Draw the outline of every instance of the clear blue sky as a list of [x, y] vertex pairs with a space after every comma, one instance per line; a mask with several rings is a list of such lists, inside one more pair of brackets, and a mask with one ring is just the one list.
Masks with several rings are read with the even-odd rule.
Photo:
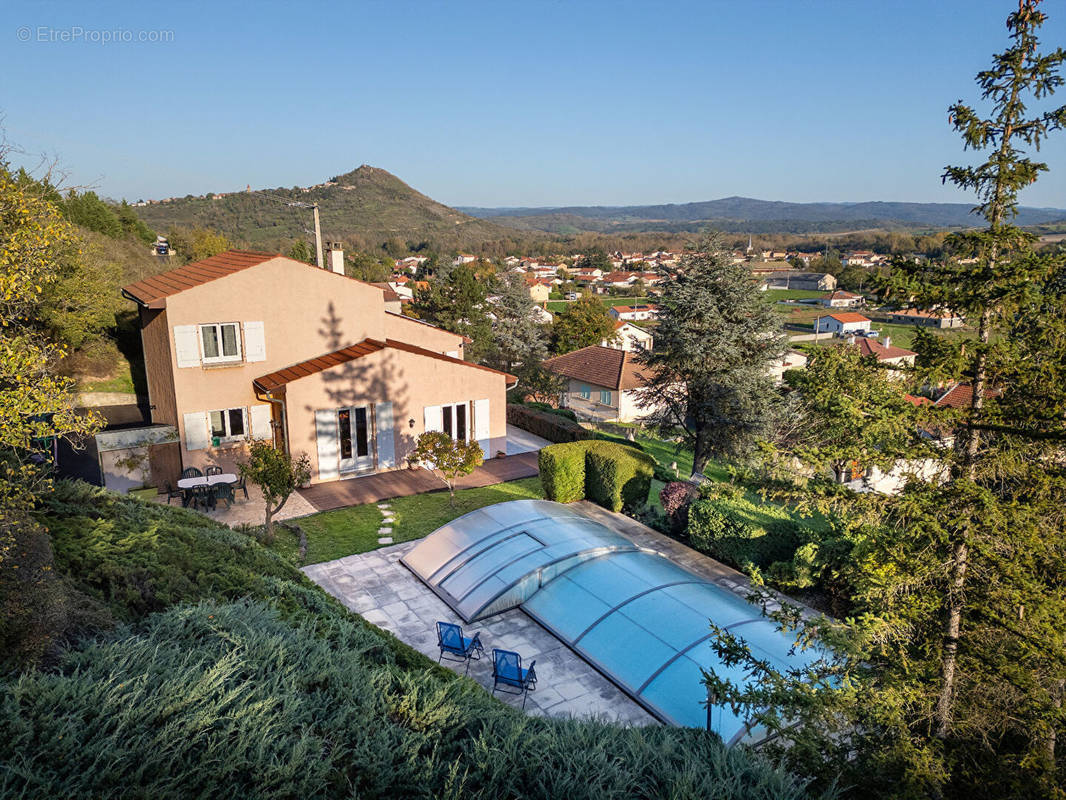
[[[341, 3], [149, 3], [7, 2], [0, 7], [0, 102], [9, 140], [32, 152], [57, 155], [75, 184], [95, 184], [101, 194], [131, 199], [315, 183], [364, 163], [385, 168], [433, 198], [452, 205], [625, 204], [698, 201], [732, 195], [791, 201], [968, 201], [968, 196], [939, 184], [942, 166], [970, 159], [947, 123], [946, 107], [956, 99], [977, 100], [973, 78], [1007, 42], [1004, 24], [1013, 0], [704, 0], [700, 2], [563, 2], [376, 0]], [[1066, 207], [1066, 138], [1065, 132], [1041, 153], [1053, 170], [1021, 198], [1026, 205]], [[84, 31], [172, 32], [166, 42], [47, 41], [79, 27]], [[1066, 44], [1066, 2], [1052, 0], [1042, 38], [1047, 48]]]

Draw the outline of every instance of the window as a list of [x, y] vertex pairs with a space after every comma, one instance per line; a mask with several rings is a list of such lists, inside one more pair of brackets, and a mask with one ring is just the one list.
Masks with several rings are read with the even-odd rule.
[[241, 359], [239, 323], [216, 323], [199, 325], [204, 364], [233, 362]]
[[464, 441], [468, 440], [467, 409], [467, 403], [442, 406], [442, 420], [443, 432], [453, 439]]
[[600, 390], [600, 403], [606, 405], [611, 405], [612, 401], [612, 391], [608, 390]]
[[245, 409], [241, 408], [218, 410], [209, 412], [210, 436], [221, 441], [233, 441], [241, 439], [246, 435]]
[[579, 394], [580, 398], [587, 400], [591, 398], [591, 391], [589, 386], [585, 384], [579, 384]]

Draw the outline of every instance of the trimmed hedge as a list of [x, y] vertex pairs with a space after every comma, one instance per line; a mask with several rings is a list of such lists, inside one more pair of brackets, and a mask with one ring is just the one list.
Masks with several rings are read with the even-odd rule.
[[656, 461], [651, 456], [633, 447], [598, 440], [553, 445], [541, 450], [539, 456], [539, 470], [546, 497], [559, 502], [570, 502], [587, 498], [613, 511], [639, 507], [647, 500]]
[[566, 443], [591, 439], [595, 434], [564, 415], [547, 412], [521, 405], [508, 403], [507, 408], [507, 422], [542, 438], [555, 443]]
[[766, 507], [756, 508], [751, 502], [743, 498], [703, 497], [690, 504], [688, 515], [687, 537], [694, 548], [746, 572], [751, 572], [752, 568], [765, 569], [775, 562], [786, 562], [791, 559], [799, 546], [810, 537], [810, 531], [805, 526], [782, 509], [783, 517], [760, 525], [744, 519], [755, 511], [766, 513]]

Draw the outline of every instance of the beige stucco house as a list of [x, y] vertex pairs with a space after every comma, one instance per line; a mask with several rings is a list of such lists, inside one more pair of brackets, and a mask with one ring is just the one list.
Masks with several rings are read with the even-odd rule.
[[295, 454], [309, 454], [314, 483], [402, 467], [418, 435], [429, 429], [480, 442], [487, 459], [506, 449], [505, 392], [514, 377], [463, 360], [464, 338], [388, 310], [382, 288], [275, 254], [245, 251], [230, 251], [126, 286], [122, 294], [138, 304], [153, 423], [173, 424], [179, 432], [181, 467], [233, 466], [244, 451], [246, 438], [269, 440]]
[[635, 421], [652, 415], [656, 409], [640, 405], [640, 389], [646, 385], [645, 369], [636, 360], [633, 353], [617, 348], [594, 345], [546, 360], [543, 366], [565, 379], [564, 389], [560, 398], [560, 407], [573, 409], [578, 416], [606, 421]]

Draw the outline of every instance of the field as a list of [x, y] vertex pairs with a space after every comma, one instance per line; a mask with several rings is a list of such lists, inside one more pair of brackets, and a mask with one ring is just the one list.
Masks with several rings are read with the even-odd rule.
[[763, 293], [765, 297], [772, 301], [813, 299], [824, 296], [828, 292], [807, 290], [773, 289], [768, 289]]

